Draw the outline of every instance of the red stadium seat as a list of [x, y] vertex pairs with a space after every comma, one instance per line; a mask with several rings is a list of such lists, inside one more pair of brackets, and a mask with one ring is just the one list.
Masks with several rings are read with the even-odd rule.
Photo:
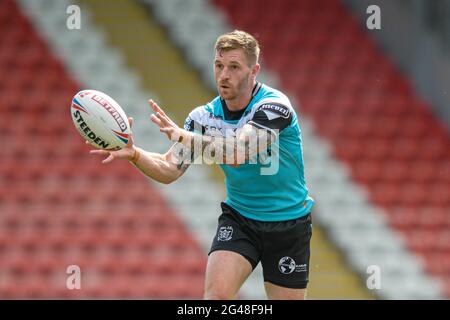
[[391, 211], [391, 216], [389, 221], [393, 227], [403, 231], [416, 228], [420, 226], [420, 220], [418, 216], [418, 209], [414, 208], [401, 207]]
[[383, 161], [386, 159], [392, 159], [392, 150], [390, 144], [385, 140], [372, 140], [368, 141], [364, 144], [364, 149], [360, 155], [360, 158], [369, 160], [374, 161]]
[[427, 207], [429, 206], [419, 209], [415, 217], [418, 225], [419, 226], [425, 229], [440, 230], [445, 228], [445, 209], [438, 207]]
[[435, 231], [431, 230], [424, 231], [419, 229], [419, 230], [415, 229], [411, 229], [407, 231], [407, 245], [413, 250], [421, 253], [428, 252], [437, 248], [437, 244], [439, 240], [439, 235]]
[[406, 183], [398, 190], [399, 192], [397, 195], [398, 201], [406, 206], [419, 207], [427, 203], [427, 188], [425, 185], [418, 183]]
[[359, 182], [366, 184], [372, 184], [377, 183], [380, 179], [383, 173], [381, 164], [377, 161], [359, 161], [353, 169], [353, 177]]
[[425, 265], [427, 270], [431, 273], [435, 275], [440, 275], [445, 277], [446, 275], [450, 273], [450, 254], [442, 254], [434, 252], [431, 253], [425, 255], [426, 259], [424, 266]]
[[376, 204], [385, 208], [389, 208], [390, 206], [397, 205], [399, 201], [399, 196], [401, 193], [401, 187], [397, 185], [386, 183], [380, 182], [375, 187], [371, 187], [371, 191], [369, 195], [372, 202]]
[[388, 145], [390, 149], [389, 153], [389, 157], [394, 160], [407, 161], [411, 161], [416, 158], [418, 154], [419, 144], [415, 140], [409, 139], [403, 139], [393, 142], [389, 143]]
[[428, 191], [427, 198], [431, 206], [436, 206], [442, 208], [448, 208], [450, 205], [450, 188], [448, 188], [448, 183], [437, 182], [432, 184]]
[[382, 172], [380, 173], [381, 177], [380, 178], [385, 182], [395, 184], [401, 184], [406, 182], [409, 178], [410, 170], [407, 163], [400, 161], [385, 161], [383, 164]]

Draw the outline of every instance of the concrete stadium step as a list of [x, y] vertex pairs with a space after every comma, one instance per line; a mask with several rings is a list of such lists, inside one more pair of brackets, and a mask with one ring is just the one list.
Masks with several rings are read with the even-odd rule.
[[375, 298], [369, 291], [364, 289], [362, 281], [348, 266], [344, 258], [337, 248], [330, 242], [322, 228], [313, 224], [314, 228], [311, 244], [310, 282], [308, 293], [308, 299], [373, 299]]

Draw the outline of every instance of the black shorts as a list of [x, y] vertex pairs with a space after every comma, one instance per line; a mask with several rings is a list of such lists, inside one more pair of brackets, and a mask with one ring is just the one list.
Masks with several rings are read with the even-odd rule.
[[254, 270], [260, 261], [262, 262], [264, 281], [284, 287], [302, 289], [307, 287], [309, 272], [310, 248], [310, 241], [312, 234], [311, 214], [292, 220], [276, 222], [265, 222], [246, 218], [222, 201], [222, 213], [218, 220], [218, 228], [209, 253], [218, 250], [232, 251], [240, 254], [250, 262]]

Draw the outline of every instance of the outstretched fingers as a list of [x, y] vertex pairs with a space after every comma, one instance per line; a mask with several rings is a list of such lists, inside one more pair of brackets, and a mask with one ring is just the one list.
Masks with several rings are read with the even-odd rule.
[[153, 113], [150, 117], [152, 121], [153, 122], [159, 126], [160, 128], [162, 124], [161, 125], [161, 120], [154, 114]]
[[154, 111], [156, 113], [160, 113], [162, 115], [166, 116], [165, 112], [151, 99], [150, 98], [149, 103], [151, 107]]
[[160, 113], [156, 113], [151, 115], [151, 120], [161, 128], [163, 128], [171, 126], [169, 119], [161, 114]]
[[170, 125], [169, 118], [165, 115], [158, 113], [156, 115], [161, 121], [164, 125]]

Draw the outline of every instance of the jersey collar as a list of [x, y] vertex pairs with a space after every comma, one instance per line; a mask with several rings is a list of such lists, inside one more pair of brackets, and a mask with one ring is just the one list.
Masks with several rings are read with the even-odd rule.
[[224, 118], [224, 120], [230, 120], [235, 121], [240, 119], [248, 113], [251, 109], [252, 102], [254, 98], [257, 94], [262, 86], [262, 84], [258, 82], [257, 81], [252, 91], [252, 96], [249, 102], [245, 108], [238, 111], [230, 111], [228, 108], [224, 99], [220, 98], [221, 105], [222, 107], [222, 111]]

